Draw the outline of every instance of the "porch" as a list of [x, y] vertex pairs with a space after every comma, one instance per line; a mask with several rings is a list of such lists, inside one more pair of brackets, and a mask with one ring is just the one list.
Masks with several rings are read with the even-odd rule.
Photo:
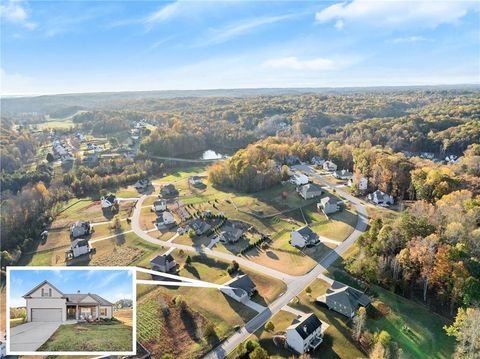
[[100, 310], [98, 305], [67, 305], [67, 320], [94, 320], [98, 318]]

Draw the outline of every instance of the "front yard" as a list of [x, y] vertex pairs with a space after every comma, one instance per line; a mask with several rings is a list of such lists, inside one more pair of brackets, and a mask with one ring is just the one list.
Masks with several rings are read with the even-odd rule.
[[78, 351], [94, 351], [117, 352], [127, 352], [133, 350], [132, 345], [133, 337], [132, 328], [128, 325], [114, 323], [116, 324], [81, 324], [61, 325], [54, 333], [37, 351], [67, 351], [71, 352]]

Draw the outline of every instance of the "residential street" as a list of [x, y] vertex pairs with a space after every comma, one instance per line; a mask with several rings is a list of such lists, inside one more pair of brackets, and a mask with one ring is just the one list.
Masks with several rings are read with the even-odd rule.
[[[205, 356], [205, 358], [223, 358], [251, 335], [255, 331], [266, 323], [273, 315], [277, 313], [295, 297], [302, 292], [304, 288], [324, 273], [329, 266], [355, 242], [366, 229], [368, 225], [368, 214], [361, 200], [338, 188], [336, 188], [337, 193], [350, 201], [356, 208], [358, 215], [357, 225], [355, 229], [346, 240], [341, 243], [331, 252], [315, 267], [308, 273], [302, 276], [295, 276], [289, 275], [253, 262], [247, 259], [211, 249], [178, 244], [168, 241], [162, 241], [151, 236], [140, 228], [139, 222], [143, 201], [148, 197], [144, 195], [138, 201], [132, 216], [132, 230], [140, 237], [148, 242], [166, 247], [180, 249], [187, 251], [201, 253], [206, 255], [223, 259], [229, 261], [236, 260], [240, 265], [284, 281], [287, 285], [287, 289], [285, 293], [278, 298], [265, 309], [247, 323], [244, 327]], [[315, 173], [309, 166], [303, 165], [298, 165], [295, 169], [301, 170], [316, 178], [323, 184], [332, 187], [332, 185], [321, 176]]]

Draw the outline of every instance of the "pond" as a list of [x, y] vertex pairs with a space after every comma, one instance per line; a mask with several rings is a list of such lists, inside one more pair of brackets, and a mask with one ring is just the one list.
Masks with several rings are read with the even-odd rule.
[[200, 159], [207, 160], [221, 159], [227, 157], [227, 155], [219, 153], [213, 150], [207, 150], [203, 152], [200, 158]]

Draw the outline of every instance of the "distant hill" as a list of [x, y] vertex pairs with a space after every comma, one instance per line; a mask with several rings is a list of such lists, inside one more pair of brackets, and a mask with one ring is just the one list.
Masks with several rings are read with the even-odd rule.
[[421, 90], [425, 91], [432, 90], [455, 90], [476, 91], [480, 89], [480, 85], [446, 85], [444, 86], [420, 86], [398, 87], [362, 87], [340, 88], [273, 88], [239, 89], [191, 90], [155, 91], [86, 93], [17, 97], [4, 97], [0, 99], [1, 108], [3, 113], [29, 113], [33, 112], [51, 115], [52, 118], [59, 114], [70, 115], [79, 110], [104, 109], [116, 109], [121, 108], [131, 102], [164, 99], [201, 97], [238, 97], [261, 96], [298, 95], [309, 93], [330, 94], [350, 94], [355, 93], [408, 91]]

